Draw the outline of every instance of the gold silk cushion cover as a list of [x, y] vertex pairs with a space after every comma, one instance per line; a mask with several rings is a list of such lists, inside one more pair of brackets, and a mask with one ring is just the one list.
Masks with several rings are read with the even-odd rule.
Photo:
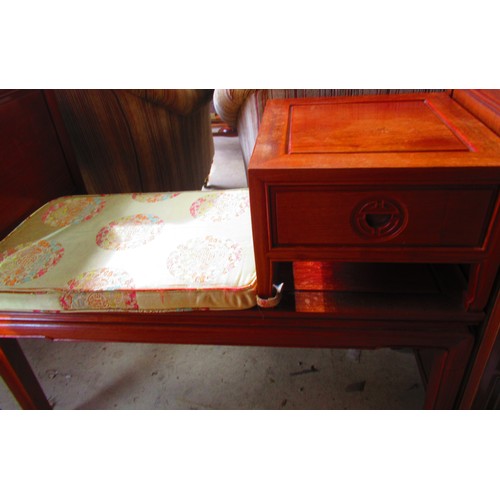
[[0, 243], [0, 310], [57, 311], [138, 311], [221, 310], [250, 308], [256, 304], [256, 278], [250, 217], [248, 189], [235, 190], [69, 196], [51, 201], [35, 212]]

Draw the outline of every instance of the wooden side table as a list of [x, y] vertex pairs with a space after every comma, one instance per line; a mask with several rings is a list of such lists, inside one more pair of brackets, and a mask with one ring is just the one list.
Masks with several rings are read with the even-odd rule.
[[464, 307], [471, 311], [482, 311], [488, 299], [500, 262], [500, 229], [499, 224], [500, 140], [491, 130], [445, 93], [386, 96], [367, 96], [354, 98], [275, 100], [268, 102], [248, 172], [259, 288], [259, 295], [265, 298], [273, 295], [273, 278], [276, 262], [291, 261], [450, 263], [464, 265], [467, 271], [468, 283], [464, 292]]
[[[404, 338], [401, 331], [388, 340], [381, 333], [380, 328], [390, 330], [397, 319], [404, 321], [403, 329], [417, 331], [413, 344], [427, 389], [426, 407], [456, 407], [456, 396], [468, 366], [500, 263], [500, 140], [493, 130], [446, 93], [390, 96], [368, 96], [352, 98], [275, 100], [268, 102], [248, 172], [259, 294], [262, 299], [272, 297], [278, 263], [293, 262], [293, 284], [296, 312], [309, 314], [312, 321], [322, 317], [339, 319], [331, 334], [342, 338], [345, 346], [359, 346], [359, 339], [365, 334], [378, 347], [398, 346]], [[458, 361], [450, 344], [439, 347], [424, 343], [430, 338], [439, 343], [445, 329], [468, 334], [469, 344]], [[436, 291], [423, 287], [418, 279], [428, 272], [426, 266], [433, 269]], [[431, 402], [435, 384], [440, 384], [442, 400], [436, 404]], [[361, 318], [365, 321], [364, 330], [354, 332], [349, 328]], [[389, 276], [384, 266], [397, 266], [398, 281]], [[451, 370], [441, 370], [441, 355], [453, 363]], [[441, 276], [450, 272], [457, 278], [445, 285]], [[369, 289], [363, 281], [368, 276], [372, 278]]]

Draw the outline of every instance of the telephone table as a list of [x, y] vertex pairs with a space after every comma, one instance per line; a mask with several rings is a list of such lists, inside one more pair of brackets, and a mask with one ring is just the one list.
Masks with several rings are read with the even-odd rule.
[[463, 265], [467, 272], [468, 284], [464, 292], [464, 307], [472, 311], [482, 311], [489, 297], [500, 259], [499, 201], [498, 188], [500, 181], [500, 141], [497, 135], [445, 93], [338, 98], [271, 100], [267, 105], [248, 172], [259, 294], [264, 299], [273, 295], [273, 277], [276, 263], [291, 261], [450, 263]]
[[[294, 290], [296, 312], [308, 314], [312, 321], [322, 316], [339, 319], [332, 334], [344, 339], [344, 345], [359, 346], [359, 335], [364, 334], [374, 345], [392, 347], [402, 340], [401, 331], [415, 329], [421, 333], [413, 339], [418, 361], [425, 379], [439, 368], [437, 349], [421, 349], [418, 340], [429, 336], [436, 341], [448, 329], [469, 332], [472, 345], [477, 341], [477, 333], [498, 271], [500, 259], [499, 195], [500, 173], [500, 139], [494, 132], [446, 93], [338, 98], [270, 100], [266, 107], [248, 172], [259, 295], [262, 303], [277, 301], [280, 280], [276, 270], [284, 263], [293, 263], [293, 276], [284, 286]], [[454, 407], [453, 398], [471, 360], [464, 359], [454, 368], [455, 382], [449, 386], [449, 376], [441, 377], [443, 392], [449, 391], [447, 402], [425, 407]], [[427, 273], [441, 291], [424, 293], [417, 279]], [[405, 321], [399, 333], [389, 340], [382, 338], [381, 331], [390, 330], [397, 319]], [[349, 326], [364, 320], [363, 330], [352, 333]], [[443, 288], [442, 273], [456, 276]], [[366, 276], [371, 277], [370, 289], [362, 282]], [[387, 268], [398, 276], [398, 281], [386, 273]], [[440, 352], [452, 353], [448, 346], [443, 346]], [[464, 357], [474, 352], [471, 344]], [[442, 298], [454, 296], [453, 303]]]

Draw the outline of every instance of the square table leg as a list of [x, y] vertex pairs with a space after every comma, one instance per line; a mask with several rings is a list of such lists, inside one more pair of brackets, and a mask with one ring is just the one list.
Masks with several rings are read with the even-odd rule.
[[52, 408], [46, 397], [23, 352], [16, 339], [0, 339], [0, 375], [3, 379], [18, 402], [23, 409], [36, 409], [45, 410]]

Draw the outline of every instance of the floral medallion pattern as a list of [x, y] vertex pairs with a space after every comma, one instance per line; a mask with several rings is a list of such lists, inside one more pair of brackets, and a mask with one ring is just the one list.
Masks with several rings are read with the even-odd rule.
[[227, 221], [240, 216], [249, 210], [249, 199], [247, 193], [243, 191], [229, 191], [225, 192], [209, 193], [195, 201], [190, 208], [191, 215], [195, 218], [199, 218], [215, 222]]
[[8, 311], [63, 311], [68, 313], [80, 311], [167, 311], [225, 309], [241, 309], [255, 306], [255, 276], [248, 190], [201, 191], [104, 195], [80, 195], [55, 199], [39, 209], [0, 243], [0, 309]]
[[155, 215], [147, 214], [137, 214], [130, 216], [126, 216], [111, 222], [102, 228], [98, 233], [96, 237], [96, 244], [103, 249], [112, 250], [123, 250], [136, 248], [146, 244], [154, 239], [164, 227], [164, 221]]
[[60, 261], [64, 253], [64, 249], [61, 244], [45, 240], [41, 240], [33, 244], [24, 244], [8, 250], [0, 255], [0, 285], [9, 286], [13, 286], [36, 279], [44, 275]]
[[42, 216], [42, 222], [53, 227], [64, 227], [69, 225], [86, 221], [91, 219], [104, 209], [106, 202], [103, 196], [91, 196], [87, 197], [68, 197], [56, 200], [47, 209]]
[[176, 197], [182, 193], [178, 192], [174, 192], [172, 193], [136, 193], [132, 194], [132, 198], [137, 202], [150, 203], [155, 203], [165, 201]]
[[169, 255], [167, 262], [168, 269], [172, 275], [181, 280], [188, 283], [208, 285], [219, 283], [221, 275], [225, 275], [231, 271], [242, 259], [243, 251], [241, 246], [229, 239], [223, 240], [212, 236], [208, 236], [204, 238], [194, 238], [181, 245]]
[[80, 310], [84, 309], [101, 310], [134, 310], [138, 309], [136, 293], [133, 289], [134, 284], [133, 280], [127, 272], [120, 270], [115, 270], [107, 268], [101, 268], [95, 270], [82, 273], [67, 283], [67, 289], [63, 295], [59, 299], [61, 305], [64, 310]]

